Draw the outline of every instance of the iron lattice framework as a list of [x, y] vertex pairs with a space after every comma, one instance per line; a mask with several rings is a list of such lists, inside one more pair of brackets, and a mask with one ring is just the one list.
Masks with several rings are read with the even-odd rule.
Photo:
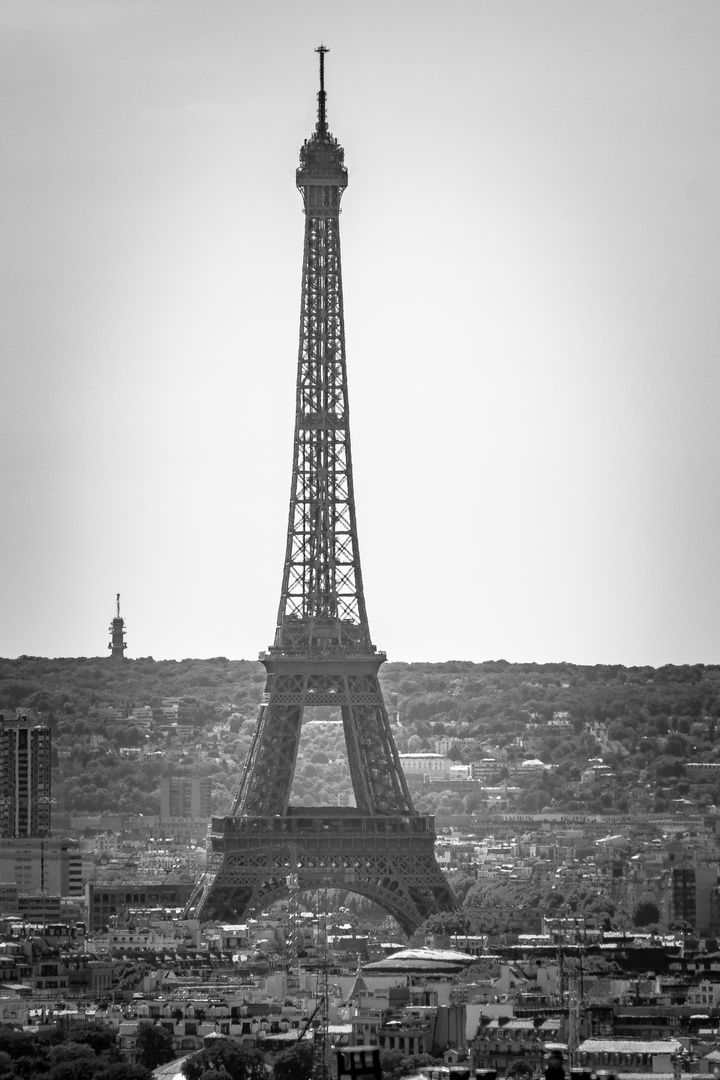
[[[339, 228], [340, 200], [348, 181], [343, 150], [327, 128], [324, 77], [324, 48], [320, 49], [318, 116], [315, 132], [302, 146], [296, 183], [304, 199], [305, 230], [293, 466], [286, 552], [275, 642], [261, 658], [268, 674], [255, 734], [229, 817], [213, 819], [212, 852], [207, 870], [191, 899], [187, 913], [202, 918], [241, 918], [285, 895], [290, 888], [343, 888], [363, 894], [387, 909], [409, 933], [432, 912], [455, 908], [455, 900], [435, 860], [433, 818], [416, 815], [394, 743], [377, 675], [385, 656], [372, 645], [365, 605], [357, 537], [350, 442]], [[289, 802], [305, 706], [328, 705], [340, 707], [356, 805], [355, 809], [289, 807]]]

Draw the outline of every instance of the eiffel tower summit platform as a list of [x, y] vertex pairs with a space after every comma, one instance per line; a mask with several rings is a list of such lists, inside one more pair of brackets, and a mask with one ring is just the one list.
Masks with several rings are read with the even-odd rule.
[[[240, 919], [264, 909], [293, 889], [341, 888], [361, 894], [385, 908], [409, 934], [431, 913], [455, 909], [457, 903], [434, 857], [434, 818], [416, 814], [395, 746], [377, 674], [386, 657], [372, 643], [366, 609], [357, 534], [349, 420], [339, 223], [341, 198], [348, 181], [343, 149], [328, 130], [324, 73], [326, 48], [319, 48], [320, 84], [315, 131], [302, 145], [295, 182], [303, 198], [305, 221], [293, 458], [287, 542], [274, 644], [260, 658], [268, 675], [255, 732], [229, 816], [213, 819], [209, 863], [192, 896], [185, 914], [202, 919]], [[305, 708], [334, 705], [341, 714], [356, 808], [290, 806], [290, 797]]]

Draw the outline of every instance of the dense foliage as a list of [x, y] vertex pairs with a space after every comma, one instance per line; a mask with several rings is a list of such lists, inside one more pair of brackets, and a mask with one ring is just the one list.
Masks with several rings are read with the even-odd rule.
[[267, 1080], [267, 1071], [263, 1056], [259, 1050], [244, 1048], [229, 1039], [218, 1038], [208, 1047], [191, 1056], [183, 1063], [182, 1070], [186, 1080], [203, 1080], [211, 1074], [225, 1073], [232, 1080]]
[[47, 1076], [49, 1080], [151, 1080], [151, 1071], [143, 1066], [129, 1065], [120, 1059], [115, 1029], [98, 1023], [75, 1024], [68, 1029], [58, 1025], [43, 1027], [36, 1033], [21, 1031], [9, 1025], [0, 1025], [0, 1074], [8, 1080], [26, 1080], [34, 1076]]
[[173, 1033], [161, 1025], [151, 1021], [143, 1020], [138, 1024], [136, 1044], [138, 1063], [152, 1070], [175, 1059]]
[[274, 1063], [273, 1070], [274, 1080], [311, 1080], [313, 1068], [313, 1045], [311, 1041], [301, 1041], [295, 1043], [279, 1054]]
[[[716, 735], [720, 713], [720, 667], [701, 665], [628, 668], [618, 665], [522, 664], [494, 663], [385, 664], [381, 679], [399, 751], [431, 751], [440, 737], [464, 740], [448, 752], [459, 762], [494, 757], [498, 768], [489, 783], [503, 783], [521, 760], [537, 757], [556, 768], [551, 772], [511, 780], [523, 788], [517, 806], [527, 812], [550, 808], [599, 812], [665, 811], [681, 807], [684, 798], [701, 807], [720, 801], [715, 784], [691, 785], [684, 769], [687, 761], [720, 761]], [[0, 660], [0, 710], [28, 709], [52, 726], [56, 751], [56, 788], [66, 810], [157, 813], [162, 775], [212, 776], [217, 812], [227, 808], [250, 744], [266, 674], [259, 663], [224, 659], [159, 661], [148, 658], [118, 662], [108, 658], [50, 659], [24, 657]], [[292, 799], [306, 804], [333, 805], [350, 793], [342, 727], [330, 709], [307, 710]], [[415, 797], [418, 810], [439, 813], [471, 813], [483, 804], [481, 795], [434, 788]], [[581, 785], [581, 772], [600, 758], [612, 774]], [[139, 704], [153, 709], [149, 725], [127, 718]], [[180, 701], [176, 726], [168, 725], [164, 703]], [[114, 706], [118, 714], [107, 719], [107, 706]]]

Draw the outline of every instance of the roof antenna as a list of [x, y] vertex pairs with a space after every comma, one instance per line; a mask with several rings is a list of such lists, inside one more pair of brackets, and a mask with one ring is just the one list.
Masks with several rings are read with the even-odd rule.
[[319, 55], [320, 89], [318, 95], [318, 118], [316, 128], [317, 133], [322, 135], [327, 133], [326, 107], [326, 93], [324, 87], [324, 56], [329, 50], [322, 44], [315, 50]]

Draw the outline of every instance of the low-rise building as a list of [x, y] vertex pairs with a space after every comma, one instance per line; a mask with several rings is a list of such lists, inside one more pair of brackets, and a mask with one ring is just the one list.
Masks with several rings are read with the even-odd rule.
[[579, 1067], [585, 1070], [611, 1072], [615, 1074], [634, 1073], [673, 1073], [676, 1058], [683, 1048], [681, 1042], [677, 1039], [648, 1040], [615, 1038], [590, 1038], [581, 1042], [578, 1048], [576, 1059]]
[[433, 778], [444, 776], [449, 778], [451, 769], [454, 763], [442, 754], [428, 752], [426, 753], [403, 753], [399, 755], [401, 765], [406, 775], [419, 775]]

